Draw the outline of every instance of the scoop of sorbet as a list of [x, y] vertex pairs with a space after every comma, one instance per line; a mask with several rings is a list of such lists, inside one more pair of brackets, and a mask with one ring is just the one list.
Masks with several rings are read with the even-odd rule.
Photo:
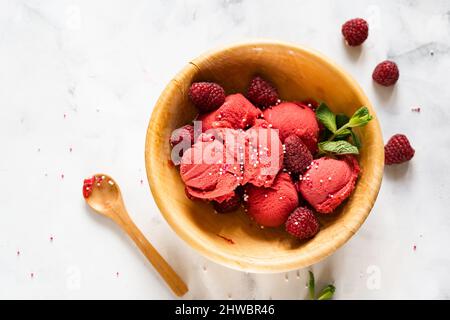
[[264, 110], [264, 119], [270, 123], [275, 128], [279, 130], [280, 138], [282, 142], [291, 134], [295, 134], [301, 138], [303, 142], [314, 155], [317, 149], [317, 141], [319, 132], [319, 128], [314, 111], [310, 108], [299, 103], [288, 102], [284, 102], [276, 106]]
[[245, 129], [253, 125], [257, 117], [261, 116], [261, 111], [257, 108], [241, 94], [233, 94], [226, 97], [225, 101], [220, 108], [210, 113], [200, 115], [197, 120], [202, 121], [202, 128], [203, 132], [212, 128], [222, 128]]
[[331, 213], [351, 194], [355, 187], [355, 185], [360, 169], [356, 158], [352, 156], [345, 156], [339, 159], [335, 159], [327, 157], [320, 158], [312, 162], [308, 170], [303, 175], [298, 183], [298, 189], [305, 200], [318, 212], [326, 214]]
[[265, 120], [257, 119], [257, 123], [246, 132], [245, 158], [243, 183], [250, 183], [256, 186], [263, 186], [267, 187], [272, 185], [277, 175], [283, 164], [283, 146], [279, 138], [278, 131], [268, 127], [268, 123]]
[[[180, 175], [186, 186], [186, 189], [190, 196], [201, 199], [206, 199], [211, 200], [216, 199], [220, 202], [225, 201], [233, 195], [236, 188], [240, 183], [242, 173], [239, 166], [232, 164], [237, 162], [232, 157], [236, 156], [229, 151], [219, 139], [205, 139], [200, 137], [192, 147], [185, 152], [181, 160], [180, 169]], [[230, 159], [231, 164], [227, 163], [226, 159]]]
[[277, 227], [285, 223], [289, 215], [298, 205], [298, 195], [290, 176], [286, 173], [279, 173], [271, 187], [266, 188], [264, 187], [258, 187], [251, 185], [246, 185], [246, 195], [244, 195], [245, 206], [249, 215], [260, 225], [268, 227]]

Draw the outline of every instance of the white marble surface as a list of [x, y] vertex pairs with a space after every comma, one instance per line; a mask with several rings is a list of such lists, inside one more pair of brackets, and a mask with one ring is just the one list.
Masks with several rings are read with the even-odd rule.
[[[275, 275], [247, 274], [231, 270], [206, 260], [177, 237], [160, 215], [146, 182], [144, 160], [144, 138], [152, 107], [166, 83], [192, 58], [213, 47], [254, 38], [270, 38], [308, 45], [321, 51], [343, 66], [359, 81], [376, 108], [385, 138], [397, 132], [407, 133], [417, 153], [411, 163], [386, 170], [382, 188], [372, 213], [358, 233], [333, 256], [312, 267], [321, 285], [333, 281], [337, 288], [336, 298], [431, 298], [448, 299], [450, 295], [450, 211], [445, 203], [450, 200], [450, 94], [448, 78], [450, 67], [450, 1], [258, 1], [254, 0], [206, 1], [66, 1], [0, 0], [0, 138], [2, 149], [0, 161], [0, 298], [103, 298], [172, 299], [171, 294], [133, 244], [110, 222], [91, 213], [86, 207], [80, 193], [82, 178], [93, 172], [104, 171], [114, 176], [122, 187], [131, 216], [148, 237], [188, 283], [190, 291], [185, 298], [279, 299], [303, 299], [306, 295], [306, 270]], [[370, 36], [361, 49], [347, 49], [341, 40], [340, 27], [345, 20], [357, 16], [365, 17], [370, 22]], [[372, 84], [371, 73], [376, 63], [386, 58], [396, 60], [402, 73], [395, 89], [382, 89]], [[415, 106], [421, 106], [420, 114], [410, 110]]]

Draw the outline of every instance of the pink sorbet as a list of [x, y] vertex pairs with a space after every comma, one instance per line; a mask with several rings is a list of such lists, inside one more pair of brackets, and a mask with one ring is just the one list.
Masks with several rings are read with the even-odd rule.
[[247, 141], [246, 140], [245, 153], [244, 178], [243, 184], [250, 183], [256, 186], [263, 186], [268, 187], [272, 185], [277, 175], [283, 164], [283, 146], [279, 138], [278, 131], [273, 129], [270, 129], [267, 122], [258, 118], [254, 126], [246, 131]]
[[[227, 164], [225, 159], [234, 157], [219, 139], [206, 139], [204, 136], [199, 138], [195, 144], [183, 154], [180, 166], [180, 175], [186, 186], [186, 191], [190, 196], [201, 199], [224, 201], [233, 196], [235, 188], [240, 184], [242, 177], [242, 173], [239, 166]], [[236, 159], [230, 162], [237, 163]]]
[[245, 129], [253, 125], [255, 121], [261, 114], [261, 110], [257, 108], [241, 94], [233, 94], [226, 97], [225, 101], [220, 108], [210, 113], [199, 115], [198, 120], [202, 121], [202, 131], [204, 132], [212, 128], [222, 128]]
[[360, 170], [357, 160], [354, 156], [345, 156], [337, 159], [325, 157], [314, 160], [307, 171], [303, 175], [298, 183], [298, 189], [303, 197], [317, 212], [327, 214], [332, 213], [354, 190], [356, 181]]
[[298, 195], [295, 186], [292, 181], [290, 176], [286, 173], [279, 173], [271, 187], [266, 188], [264, 187], [257, 187], [250, 184], [246, 186], [246, 195], [244, 195], [245, 206], [249, 215], [260, 225], [268, 227], [278, 227], [285, 223], [288, 217], [299, 204]]
[[308, 107], [298, 103], [288, 102], [284, 102], [276, 106], [267, 109], [263, 111], [264, 119], [267, 121], [275, 128], [279, 130], [280, 138], [282, 142], [291, 134], [296, 134], [301, 138], [303, 142], [313, 154], [316, 153], [319, 130], [319, 126], [314, 112]]

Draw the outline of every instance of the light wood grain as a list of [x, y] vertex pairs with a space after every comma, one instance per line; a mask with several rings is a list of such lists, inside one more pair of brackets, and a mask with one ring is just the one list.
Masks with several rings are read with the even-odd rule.
[[[252, 272], [281, 272], [308, 266], [317, 262], [331, 254], [355, 234], [370, 212], [375, 201], [381, 184], [384, 162], [384, 149], [379, 123], [371, 104], [357, 83], [343, 70], [320, 53], [301, 47], [279, 42], [258, 41], [252, 43], [238, 44], [207, 53], [192, 61], [167, 85], [156, 104], [149, 125], [146, 139], [145, 156], [148, 180], [155, 200], [163, 215], [175, 232], [200, 253], [214, 261], [232, 268]], [[350, 115], [362, 105], [367, 106], [375, 118], [369, 125], [358, 131], [363, 145], [359, 159], [362, 171], [355, 190], [349, 200], [331, 217], [321, 217], [322, 229], [312, 240], [301, 242], [294, 239], [281, 229], [259, 228], [241, 211], [225, 215], [215, 215], [210, 205], [189, 200], [185, 197], [184, 187], [177, 169], [170, 162], [169, 136], [174, 129], [192, 121], [197, 112], [188, 99], [187, 91], [193, 81], [214, 81], [222, 85], [228, 93], [245, 92], [250, 79], [256, 74], [260, 74], [276, 85], [283, 100], [299, 100], [311, 98], [327, 102], [333, 111]], [[233, 245], [220, 236], [233, 240]]]
[[98, 174], [95, 176], [104, 176], [107, 178], [98, 186], [94, 187], [92, 194], [86, 200], [89, 206], [99, 213], [111, 219], [125, 231], [130, 237], [172, 290], [176, 296], [183, 296], [188, 290], [187, 286], [172, 268], [150, 243], [130, 218], [126, 210], [119, 187], [115, 181], [112, 186], [107, 182], [115, 180], [104, 174]]

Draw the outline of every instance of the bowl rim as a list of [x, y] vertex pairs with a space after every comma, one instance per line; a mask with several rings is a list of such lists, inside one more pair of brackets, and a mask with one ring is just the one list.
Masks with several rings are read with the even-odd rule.
[[[383, 175], [384, 161], [377, 164], [373, 173], [375, 184], [368, 200], [369, 205], [364, 215], [360, 216], [358, 220], [352, 228], [345, 228], [347, 232], [332, 242], [324, 243], [311, 255], [279, 264], [275, 263], [271, 260], [255, 263], [250, 263], [243, 261], [238, 261], [236, 256], [220, 252], [214, 252], [204, 243], [194, 236], [187, 230], [178, 225], [166, 207], [163, 199], [165, 195], [160, 194], [156, 184], [155, 174], [152, 169], [153, 139], [151, 139], [151, 131], [159, 112], [161, 112], [168, 93], [174, 90], [179, 90], [178, 80], [194, 66], [195, 68], [205, 60], [227, 51], [241, 48], [273, 45], [304, 52], [315, 57], [335, 70], [353, 87], [358, 98], [365, 103], [371, 114], [376, 115], [372, 106], [369, 100], [360, 86], [341, 66], [320, 52], [306, 46], [275, 40], [264, 39], [258, 40], [239, 42], [209, 50], [189, 62], [170, 80], [161, 93], [153, 109], [146, 133], [145, 150], [145, 162], [147, 177], [154, 200], [164, 218], [178, 236], [203, 256], [215, 262], [236, 270], [257, 273], [275, 273], [286, 272], [312, 265], [331, 255], [348, 241], [358, 230], [370, 213], [378, 195], [381, 185]], [[377, 117], [375, 116], [373, 121], [374, 125], [374, 133], [377, 137], [376, 141], [383, 143], [381, 129]], [[383, 147], [381, 152], [385, 152]]]

